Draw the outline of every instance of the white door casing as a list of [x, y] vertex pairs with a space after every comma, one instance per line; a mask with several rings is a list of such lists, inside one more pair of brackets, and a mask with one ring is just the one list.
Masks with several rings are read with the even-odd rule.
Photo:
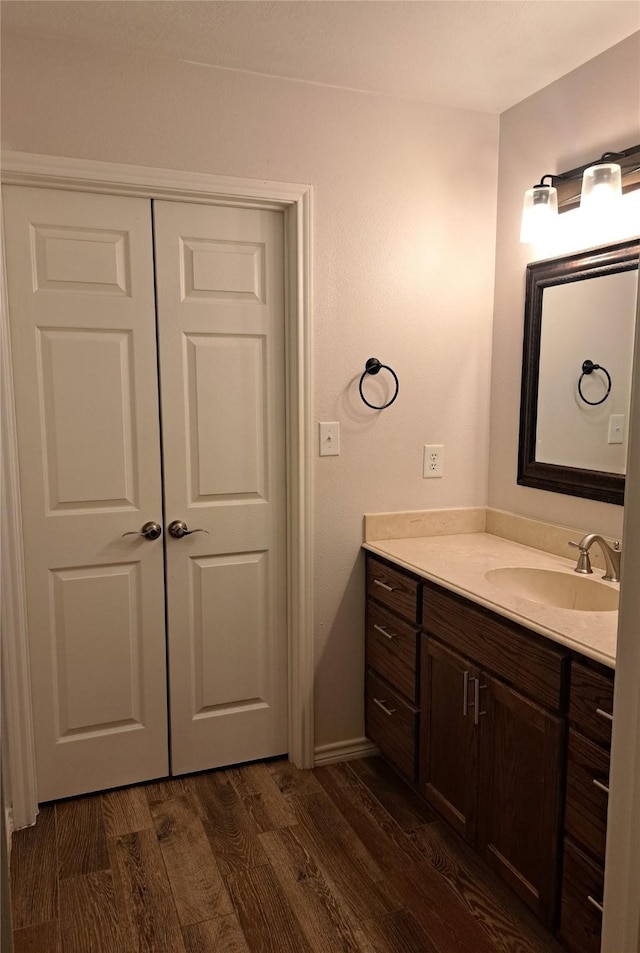
[[[178, 774], [287, 753], [286, 528], [285, 395], [283, 216], [280, 211], [228, 208], [171, 202], [154, 202], [154, 221], [164, 465], [172, 773]], [[184, 521], [193, 534], [174, 539], [166, 530], [173, 520]]]
[[[2, 155], [2, 181], [10, 184], [98, 193], [281, 210], [285, 218], [286, 273], [286, 365], [288, 509], [287, 622], [289, 649], [289, 709], [288, 748], [290, 760], [300, 768], [312, 767], [314, 758], [313, 699], [314, 660], [312, 630], [312, 468], [314, 443], [312, 437], [312, 187], [304, 185], [100, 162], [92, 160], [4, 151]], [[3, 631], [3, 644], [7, 651], [3, 678], [11, 682], [11, 692], [4, 695], [11, 708], [6, 720], [11, 778], [13, 811], [21, 827], [36, 820], [35, 758], [29, 731], [20, 731], [18, 726], [28, 726], [31, 709], [31, 689], [25, 624], [15, 624]], [[19, 534], [22, 519], [16, 496], [3, 500], [7, 524], [15, 529], [4, 536], [5, 554], [3, 561], [4, 605], [11, 601], [12, 617], [19, 620], [27, 615]], [[3, 453], [12, 473], [17, 467], [13, 426], [3, 428]], [[5, 329], [6, 310], [0, 317]], [[12, 408], [5, 402], [11, 419]]]
[[7, 268], [26, 566], [27, 604], [39, 800], [48, 800], [166, 774], [166, 670], [164, 628], [162, 541], [131, 535], [149, 520], [161, 521], [162, 509], [150, 207], [146, 200], [6, 186], [4, 193]]

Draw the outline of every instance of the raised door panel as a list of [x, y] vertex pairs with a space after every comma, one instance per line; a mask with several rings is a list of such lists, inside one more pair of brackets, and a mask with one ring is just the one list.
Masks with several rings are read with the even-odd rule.
[[423, 635], [421, 654], [420, 746], [419, 781], [421, 793], [445, 818], [458, 833], [470, 842], [475, 837], [478, 732], [474, 720], [474, 681], [479, 675], [478, 670], [467, 660]]
[[499, 681], [483, 676], [480, 695], [482, 707], [480, 715], [481, 745], [479, 773], [479, 849], [490, 865], [550, 927], [555, 924], [560, 826], [560, 766], [562, 754], [563, 725], [561, 719], [549, 713]]
[[100, 510], [116, 507], [136, 507], [139, 496], [138, 475], [135, 458], [134, 383], [132, 377], [132, 331], [38, 328], [37, 350], [45, 474], [48, 512]]
[[286, 550], [283, 221], [281, 213], [156, 202], [155, 219], [166, 521], [181, 520], [201, 532], [167, 541], [167, 582], [173, 773], [183, 773], [287, 752]]
[[154, 292], [150, 208], [144, 200], [7, 186], [3, 191], [9, 303], [16, 400], [39, 800], [46, 800], [127, 783], [167, 773], [166, 696], [162, 542], [123, 536], [150, 520], [162, 520]]

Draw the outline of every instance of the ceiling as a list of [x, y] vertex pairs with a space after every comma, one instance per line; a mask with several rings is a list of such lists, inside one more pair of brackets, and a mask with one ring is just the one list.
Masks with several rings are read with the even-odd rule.
[[3, 0], [0, 6], [2, 31], [53, 36], [77, 42], [144, 51], [190, 62], [488, 112], [500, 113], [640, 29], [640, 0], [275, 0], [53, 0]]

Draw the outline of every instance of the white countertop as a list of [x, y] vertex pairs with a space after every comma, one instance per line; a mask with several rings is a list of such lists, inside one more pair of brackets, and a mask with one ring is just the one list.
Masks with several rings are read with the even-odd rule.
[[[523, 567], [573, 573], [576, 562], [485, 533], [465, 533], [457, 535], [378, 540], [363, 543], [365, 549], [494, 611], [499, 614], [610, 667], [615, 668], [618, 616], [618, 611], [579, 611], [548, 606], [513, 594], [492, 584], [484, 576], [488, 570], [504, 567]], [[595, 570], [592, 579], [601, 580], [603, 572]], [[617, 583], [603, 583], [617, 589]]]

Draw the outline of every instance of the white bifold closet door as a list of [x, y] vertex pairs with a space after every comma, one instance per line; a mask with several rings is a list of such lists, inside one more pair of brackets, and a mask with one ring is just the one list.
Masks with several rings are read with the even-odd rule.
[[[162, 202], [133, 198], [7, 186], [3, 189], [10, 319], [15, 385], [39, 801], [287, 752], [286, 539], [283, 260], [283, 216], [277, 212]], [[158, 524], [162, 534], [137, 535], [150, 521]]]

